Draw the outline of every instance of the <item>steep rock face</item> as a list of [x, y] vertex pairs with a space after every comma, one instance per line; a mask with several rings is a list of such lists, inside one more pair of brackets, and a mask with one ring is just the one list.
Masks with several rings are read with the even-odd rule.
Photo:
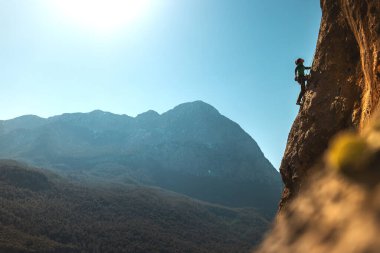
[[[310, 88], [306, 96], [305, 103], [295, 121], [288, 139], [288, 144], [281, 167], [281, 173], [286, 184], [281, 205], [281, 209], [273, 229], [256, 252], [261, 253], [284, 252], [300, 253], [339, 252], [360, 253], [379, 252], [380, 245], [378, 238], [380, 223], [380, 114], [375, 115], [374, 111], [379, 111], [380, 47], [380, 1], [364, 0], [321, 0], [323, 15], [314, 64]], [[349, 130], [340, 133], [332, 139], [332, 136], [344, 129]]]
[[380, 5], [380, 1], [364, 0], [321, 0], [321, 7], [323, 12], [316, 52], [312, 68], [312, 75], [304, 103], [292, 127], [280, 170], [285, 186], [280, 207], [281, 208], [298, 193], [305, 177], [327, 148], [329, 140], [338, 132], [345, 129], [362, 129], [375, 110], [378, 104], [380, 88]]
[[380, 229], [380, 114], [371, 126], [363, 130], [359, 136], [349, 133], [340, 134], [334, 140], [327, 151], [323, 165], [318, 166], [318, 172], [307, 180], [309, 187], [303, 187], [299, 196], [282, 211], [278, 217], [275, 227], [256, 253], [273, 253], [277, 252], [290, 253], [299, 253], [303, 252], [316, 253], [323, 252], [338, 253], [342, 252], [353, 253], [371, 253], [379, 252], [380, 244], [378, 237]]

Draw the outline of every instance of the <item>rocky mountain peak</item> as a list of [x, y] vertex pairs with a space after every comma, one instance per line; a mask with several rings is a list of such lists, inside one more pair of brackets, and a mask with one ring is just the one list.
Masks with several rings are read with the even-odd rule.
[[160, 114], [157, 112], [153, 110], [149, 110], [145, 112], [137, 115], [136, 118], [138, 120], [153, 120], [159, 118]]
[[199, 114], [211, 116], [212, 115], [220, 115], [220, 114], [217, 109], [216, 109], [212, 106], [202, 101], [198, 100], [199, 101], [190, 102], [181, 104], [177, 106], [165, 113], [166, 114], [176, 114], [182, 116], [193, 114], [195, 114], [199, 115]]

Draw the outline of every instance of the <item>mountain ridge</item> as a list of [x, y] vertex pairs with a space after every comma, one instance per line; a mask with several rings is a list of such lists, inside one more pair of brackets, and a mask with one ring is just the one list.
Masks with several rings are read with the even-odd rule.
[[[202, 101], [196, 101], [179, 105], [165, 113], [159, 114], [153, 111], [148, 111], [133, 118], [126, 115], [119, 115], [97, 110], [87, 113], [64, 114], [45, 119], [43, 124], [29, 126], [18, 119], [17, 121], [2, 122], [0, 133], [0, 158], [8, 158], [25, 161], [33, 165], [49, 168], [79, 180], [95, 179], [129, 183], [133, 182], [155, 186], [185, 194], [199, 199], [224, 205], [241, 206], [254, 206], [274, 214], [281, 189], [279, 174], [265, 157], [256, 142], [236, 123], [221, 114], [213, 107]], [[240, 194], [236, 198], [233, 193]], [[266, 201], [264, 195], [268, 197]]]

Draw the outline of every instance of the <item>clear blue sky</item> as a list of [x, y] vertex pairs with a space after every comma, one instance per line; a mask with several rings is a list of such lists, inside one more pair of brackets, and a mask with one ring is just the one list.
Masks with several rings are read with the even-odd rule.
[[[114, 8], [106, 8], [97, 0], [97, 7], [83, 5], [75, 9], [74, 2], [63, 7], [51, 0], [0, 0], [0, 119], [8, 119], [29, 113], [45, 117], [68, 112], [86, 112], [98, 109], [133, 116], [151, 109], [162, 113], [183, 102], [202, 100], [214, 106], [223, 114], [236, 122], [256, 140], [268, 159], [278, 168], [284, 151], [289, 130], [298, 110], [295, 104], [300, 87], [294, 82], [294, 60], [298, 57], [304, 57], [307, 65], [311, 63], [317, 40], [321, 14], [318, 0], [144, 0], [146, 4], [133, 14], [129, 6], [118, 6], [117, 0], [113, 0]], [[131, 5], [137, 0], [125, 0]]]

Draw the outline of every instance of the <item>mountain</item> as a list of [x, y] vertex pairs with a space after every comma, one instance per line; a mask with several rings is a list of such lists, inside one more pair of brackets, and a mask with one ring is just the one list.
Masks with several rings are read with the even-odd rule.
[[197, 101], [180, 105], [161, 115], [153, 111], [143, 113], [134, 118], [124, 115], [118, 115], [97, 110], [89, 113], [81, 113], [65, 114], [44, 119], [33, 116], [25, 116], [10, 120], [0, 122], [0, 157], [21, 160], [37, 166], [53, 169], [78, 180], [86, 180], [141, 184], [157, 186], [203, 200], [233, 207], [253, 207], [270, 216], [275, 213], [282, 185], [278, 173], [264, 156], [257, 144], [239, 125], [220, 114], [215, 108], [201, 101]]
[[98, 185], [94, 187], [84, 187], [66, 180], [52, 173], [10, 160], [0, 160], [0, 252], [124, 252], [128, 253], [163, 252], [169, 253], [176, 252], [199, 253], [248, 252], [251, 247], [258, 243], [262, 235], [268, 226], [268, 221], [251, 209], [238, 209], [209, 204], [176, 194], [155, 188], [129, 185], [107, 187]]

